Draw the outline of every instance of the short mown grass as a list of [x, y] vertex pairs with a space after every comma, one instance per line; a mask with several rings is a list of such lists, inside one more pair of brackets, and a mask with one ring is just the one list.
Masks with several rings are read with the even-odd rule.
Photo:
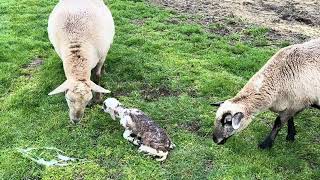
[[[242, 33], [225, 36], [207, 32], [205, 27], [188, 22], [188, 15], [183, 15], [151, 5], [147, 1], [127, 0], [112, 0], [106, 1], [113, 14], [116, 25], [116, 37], [106, 62], [106, 73], [103, 79], [103, 86], [111, 90], [113, 95], [129, 107], [137, 107], [149, 114], [158, 124], [165, 128], [177, 146], [164, 163], [160, 163], [137, 152], [137, 148], [125, 141], [122, 137], [123, 130], [118, 121], [113, 121], [109, 116], [101, 112], [99, 104], [87, 109], [84, 119], [76, 126], [69, 123], [67, 105], [62, 95], [50, 97], [47, 94], [65, 80], [61, 62], [48, 40], [46, 28], [48, 16], [57, 1], [37, 0], [0, 0], [0, 179], [219, 179], [320, 179], [320, 157], [319, 112], [315, 110], [306, 110], [296, 120], [298, 133], [296, 143], [285, 142], [286, 129], [282, 130], [272, 150], [258, 150], [257, 145], [269, 131], [275, 115], [271, 113], [264, 113], [256, 117], [248, 129], [232, 138], [223, 146], [213, 144], [211, 137], [215, 109], [209, 106], [210, 102], [227, 99], [236, 94], [246, 82], [280, 47], [268, 46], [260, 46], [268, 43], [265, 34], [269, 30], [257, 27], [248, 28], [242, 32], [251, 35], [250, 41], [242, 41]], [[43, 167], [23, 157], [16, 149], [28, 147], [55, 147], [61, 149], [69, 156], [88, 160], [88, 162], [75, 164], [64, 167]], [[28, 64], [39, 58], [44, 60], [44, 64], [38, 67], [26, 68]]]

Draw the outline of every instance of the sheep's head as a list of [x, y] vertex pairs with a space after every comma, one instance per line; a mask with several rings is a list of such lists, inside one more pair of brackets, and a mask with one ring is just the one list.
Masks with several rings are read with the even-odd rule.
[[218, 144], [224, 144], [228, 138], [235, 134], [236, 133], [246, 128], [251, 121], [251, 119], [246, 112], [244, 106], [240, 104], [231, 102], [227, 101], [223, 103], [213, 104], [215, 106], [219, 106], [218, 111], [217, 109], [216, 115], [215, 126], [213, 134], [213, 141]]
[[104, 112], [109, 113], [111, 116], [114, 121], [116, 117], [119, 117], [119, 113], [117, 109], [121, 106], [121, 104], [117, 99], [113, 98], [109, 98], [105, 100], [103, 104], [103, 108]]
[[52, 95], [60, 93], [65, 92], [65, 96], [69, 109], [69, 115], [71, 122], [76, 123], [78, 123], [82, 118], [83, 117], [85, 108], [90, 101], [91, 101], [93, 96], [92, 91], [96, 92], [105, 93], [110, 93], [110, 91], [106, 90], [103, 88], [97, 85], [91, 81], [74, 81], [66, 80], [65, 82], [48, 95]]

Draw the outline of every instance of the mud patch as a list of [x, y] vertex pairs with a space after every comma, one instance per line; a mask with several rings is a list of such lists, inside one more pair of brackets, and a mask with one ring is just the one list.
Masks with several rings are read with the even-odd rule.
[[198, 120], [194, 120], [194, 121], [187, 122], [181, 125], [181, 128], [185, 129], [190, 132], [197, 133], [198, 133], [201, 127], [201, 126]]
[[299, 43], [305, 41], [306, 38], [319, 37], [320, 35], [320, 1], [314, 0], [308, 0], [304, 1], [294, 0], [291, 1], [287, 0], [283, 1], [277, 0], [258, 0], [260, 1], [248, 0], [231, 1], [223, 0], [204, 0], [200, 1], [196, 0], [148, 0], [152, 3], [166, 7], [167, 7], [177, 12], [199, 17], [199, 21], [195, 18], [188, 18], [188, 21], [196, 21], [202, 25], [209, 26], [213, 24], [217, 24], [216, 28], [211, 29], [212, 32], [221, 35], [228, 35], [241, 32], [251, 26], [267, 27], [267, 28], [272, 30], [266, 34], [268, 40], [275, 40], [287, 41], [291, 43]]
[[38, 58], [33, 59], [31, 63], [27, 64], [22, 66], [22, 69], [21, 76], [26, 78], [28, 79], [32, 78], [32, 74], [37, 70], [44, 64], [44, 60], [42, 58], [36, 57]]
[[168, 97], [173, 96], [177, 96], [180, 94], [176, 91], [172, 90], [168, 87], [165, 85], [161, 85], [158, 87], [153, 87], [148, 84], [144, 84], [140, 93], [142, 93], [141, 94], [145, 100], [150, 101], [156, 100], [160, 98], [161, 97]]
[[206, 172], [209, 172], [213, 169], [214, 165], [213, 160], [206, 160], [204, 163], [204, 168]]
[[38, 68], [42, 65], [43, 65], [44, 61], [42, 58], [36, 57], [38, 58], [33, 59], [31, 63], [28, 64], [23, 66], [24, 69], [27, 69], [32, 70]]

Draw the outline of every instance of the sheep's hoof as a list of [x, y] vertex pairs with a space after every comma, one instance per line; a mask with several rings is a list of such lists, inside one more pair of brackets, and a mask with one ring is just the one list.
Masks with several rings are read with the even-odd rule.
[[258, 145], [259, 148], [262, 149], [270, 149], [271, 148], [273, 144], [273, 140], [268, 136], [263, 142]]
[[286, 138], [286, 140], [290, 142], [294, 142], [295, 140], [295, 135], [293, 134], [288, 134]]

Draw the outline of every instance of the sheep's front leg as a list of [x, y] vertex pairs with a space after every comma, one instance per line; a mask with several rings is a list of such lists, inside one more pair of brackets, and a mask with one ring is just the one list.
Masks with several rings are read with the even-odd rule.
[[135, 145], [139, 146], [141, 144], [140, 140], [134, 137], [132, 137], [132, 133], [133, 134], [131, 130], [126, 129], [123, 134], [123, 137], [127, 140]]
[[[103, 63], [99, 62], [93, 70], [92, 69], [93, 82], [97, 84], [98, 85], [100, 85], [100, 82], [102, 74], [102, 70], [104, 66]], [[102, 103], [103, 99], [102, 101], [102, 95], [103, 97], [102, 93], [94, 92], [94, 96], [93, 103]]]
[[278, 133], [282, 127], [284, 123], [283, 121], [285, 120], [282, 121], [280, 116], [278, 116], [275, 121], [271, 132], [270, 133], [265, 139], [262, 143], [259, 144], [259, 148], [264, 149], [271, 148], [276, 137]]
[[286, 139], [288, 141], [289, 141], [293, 142], [295, 139], [296, 131], [293, 118], [290, 118], [288, 121], [288, 133]]

